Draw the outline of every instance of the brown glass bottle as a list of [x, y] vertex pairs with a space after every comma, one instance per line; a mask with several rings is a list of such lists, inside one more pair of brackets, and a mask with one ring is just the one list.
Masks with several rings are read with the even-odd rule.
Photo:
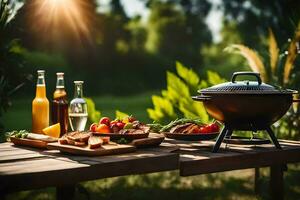
[[61, 131], [60, 136], [61, 136], [68, 132], [68, 107], [67, 94], [65, 90], [64, 83], [64, 73], [57, 73], [57, 78], [56, 89], [53, 95], [52, 108], [52, 122], [53, 124], [58, 123], [60, 123], [61, 129]]

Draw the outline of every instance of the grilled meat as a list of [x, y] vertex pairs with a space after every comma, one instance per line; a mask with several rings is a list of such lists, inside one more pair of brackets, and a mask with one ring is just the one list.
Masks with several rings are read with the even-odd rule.
[[101, 147], [102, 143], [103, 145], [103, 139], [102, 141], [101, 137], [94, 136], [90, 136], [88, 140], [88, 144], [90, 149], [93, 149]]

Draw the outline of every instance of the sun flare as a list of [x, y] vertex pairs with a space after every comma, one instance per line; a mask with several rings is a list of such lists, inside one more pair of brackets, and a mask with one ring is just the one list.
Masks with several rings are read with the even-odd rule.
[[35, 33], [42, 34], [46, 34], [47, 37], [51, 37], [56, 40], [61, 34], [65, 34], [66, 31], [69, 34], [73, 34], [78, 40], [83, 36], [89, 40], [90, 34], [90, 30], [91, 20], [87, 9], [89, 5], [86, 0], [32, 0], [29, 9], [29, 23], [32, 23], [32, 28]]

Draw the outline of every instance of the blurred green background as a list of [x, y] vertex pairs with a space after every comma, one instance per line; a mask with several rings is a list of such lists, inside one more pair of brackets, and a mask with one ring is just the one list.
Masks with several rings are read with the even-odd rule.
[[[35, 91], [36, 69], [46, 69], [47, 95], [50, 101], [55, 88], [56, 78], [55, 72], [65, 71], [66, 87], [69, 99], [73, 97], [73, 80], [84, 80], [84, 95], [93, 98], [97, 108], [105, 114], [108, 108], [113, 110], [120, 109], [137, 116], [148, 122], [154, 119], [147, 117], [146, 109], [152, 106], [149, 100], [153, 94], [159, 95], [161, 89], [165, 88], [167, 83], [166, 71], [175, 72], [175, 61], [179, 61], [186, 67], [191, 69], [200, 77], [200, 81], [211, 79], [206, 72], [210, 70], [215, 72], [225, 80], [229, 80], [234, 71], [251, 70], [247, 61], [239, 55], [227, 52], [223, 49], [232, 44], [244, 44], [259, 52], [265, 64], [270, 59], [268, 49], [268, 34], [271, 29], [276, 37], [280, 57], [286, 57], [286, 52], [297, 29], [300, 7], [296, 0], [283, 1], [277, 0], [272, 3], [255, 0], [234, 0], [230, 1], [214, 0], [132, 0], [128, 1], [116, 0], [67, 0], [58, 2], [50, 0], [39, 1], [35, 0], [1, 0], [1, 4], [9, 4], [7, 11], [2, 13], [1, 24], [1, 65], [2, 91], [0, 117], [3, 130], [29, 128], [30, 110], [30, 99], [34, 99]], [[297, 67], [293, 67], [291, 71], [291, 84], [285, 85], [294, 89], [299, 89], [300, 81], [295, 81], [300, 73]], [[137, 97], [139, 109], [125, 105], [130, 95], [132, 100]], [[17, 113], [24, 118], [24, 122], [14, 123]], [[278, 84], [275, 79], [270, 79], [269, 83]], [[295, 59], [294, 66], [299, 65], [299, 59]], [[195, 88], [189, 92], [194, 94]], [[109, 98], [118, 100], [110, 101]], [[107, 111], [110, 116], [112, 111]], [[15, 87], [19, 89], [14, 91]]]

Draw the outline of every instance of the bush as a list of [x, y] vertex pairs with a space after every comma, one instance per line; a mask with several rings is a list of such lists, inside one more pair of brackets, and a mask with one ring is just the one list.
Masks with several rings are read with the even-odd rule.
[[209, 118], [202, 103], [200, 102], [196, 102], [191, 99], [191, 96], [197, 94], [197, 90], [203, 88], [207, 87], [224, 82], [226, 81], [220, 77], [217, 73], [211, 71], [207, 71], [207, 80], [201, 79], [193, 70], [183, 66], [180, 62], [176, 62], [176, 70], [177, 74], [167, 71], [167, 88], [161, 91], [162, 96], [154, 95], [152, 96], [153, 108], [147, 109], [148, 114], [151, 119], [158, 122], [167, 122], [175, 119], [181, 117], [189, 118], [193, 118], [200, 117], [203, 122], [208, 122]]

